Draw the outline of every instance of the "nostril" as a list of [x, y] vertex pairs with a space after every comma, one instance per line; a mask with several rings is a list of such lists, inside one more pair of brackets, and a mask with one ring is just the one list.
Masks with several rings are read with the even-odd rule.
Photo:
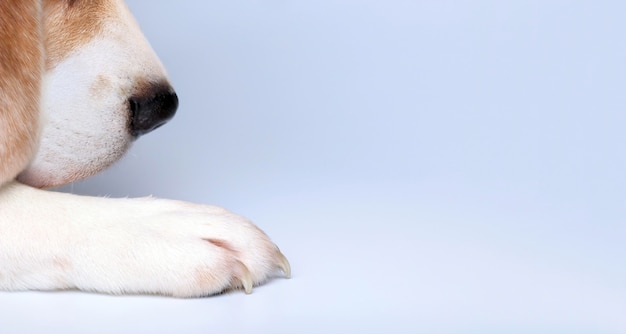
[[141, 95], [136, 95], [128, 99], [130, 115], [130, 131], [133, 136], [137, 137], [153, 130], [161, 126], [171, 119], [174, 115], [178, 106], [178, 97], [169, 85], [160, 85], [155, 89], [151, 89], [149, 94]]
[[129, 108], [131, 112], [131, 117], [135, 117], [134, 116], [137, 111], [139, 107], [139, 105], [137, 101], [135, 99], [131, 98], [129, 100]]

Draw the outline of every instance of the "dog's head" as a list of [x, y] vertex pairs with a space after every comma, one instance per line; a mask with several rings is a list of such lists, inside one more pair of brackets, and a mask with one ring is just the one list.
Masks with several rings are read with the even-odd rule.
[[[38, 187], [52, 187], [68, 183], [94, 174], [104, 169], [121, 157], [135, 138], [162, 125], [173, 116], [178, 105], [178, 99], [167, 78], [164, 68], [143, 35], [125, 4], [120, 0], [40, 0], [36, 9], [39, 15], [43, 70], [40, 85], [39, 125], [33, 123], [34, 131], [38, 131], [39, 144], [28, 165], [18, 176], [19, 181]], [[15, 3], [27, 0], [8, 0]]]

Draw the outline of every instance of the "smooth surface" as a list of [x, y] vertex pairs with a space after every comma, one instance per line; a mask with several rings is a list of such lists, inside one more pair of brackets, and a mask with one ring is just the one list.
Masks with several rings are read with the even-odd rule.
[[314, 1], [134, 1], [128, 3], [169, 72], [180, 99], [180, 110], [172, 122], [139, 140], [126, 158], [106, 173], [62, 189], [76, 193], [117, 196], [157, 196], [221, 205], [250, 218], [264, 229], [292, 261], [293, 279], [278, 278], [246, 295], [238, 291], [210, 298], [189, 300], [136, 296], [117, 297], [71, 292], [47, 293], [0, 293], [0, 333], [579, 333], [626, 333], [626, 34], [625, 5], [615, 1], [364, 1], [360, 0]]

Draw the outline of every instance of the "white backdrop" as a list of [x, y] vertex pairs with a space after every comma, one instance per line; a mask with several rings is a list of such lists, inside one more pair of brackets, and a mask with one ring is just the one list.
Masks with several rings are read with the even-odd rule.
[[168, 69], [181, 101], [178, 113], [172, 122], [139, 140], [126, 158], [105, 173], [61, 189], [77, 193], [116, 196], [156, 196], [222, 205], [252, 219], [272, 237], [292, 262], [292, 280], [275, 279], [246, 297], [241, 291], [206, 299], [183, 300], [155, 297], [114, 297], [73, 292], [0, 294], [0, 333], [73, 332], [166, 333], [626, 333], [626, 89], [626, 5], [615, 1], [530, 1], [288, 0], [154, 1], [136, 0], [128, 2], [144, 31]]

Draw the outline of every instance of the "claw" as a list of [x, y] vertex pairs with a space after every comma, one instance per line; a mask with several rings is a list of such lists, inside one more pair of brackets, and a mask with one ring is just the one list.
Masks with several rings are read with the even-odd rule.
[[291, 278], [291, 267], [289, 262], [285, 256], [279, 251], [281, 250], [277, 250], [278, 264], [277, 264], [279, 268], [283, 271], [286, 277], [287, 278]]
[[243, 263], [239, 262], [241, 269], [241, 274], [239, 278], [246, 294], [251, 294], [252, 292], [253, 284], [253, 280], [250, 272], [246, 266]]

